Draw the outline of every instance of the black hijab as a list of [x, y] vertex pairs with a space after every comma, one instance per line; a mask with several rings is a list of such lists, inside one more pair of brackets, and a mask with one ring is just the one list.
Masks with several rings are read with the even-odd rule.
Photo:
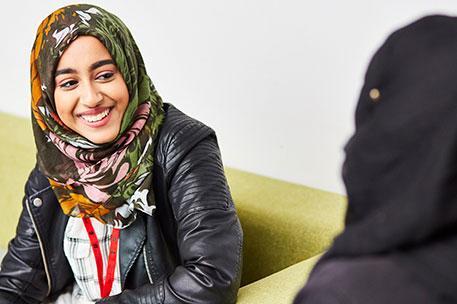
[[346, 158], [343, 168], [343, 177], [347, 190], [349, 204], [346, 219], [346, 227], [320, 262], [337, 257], [356, 257], [366, 255], [385, 255], [395, 259], [418, 279], [431, 291], [457, 299], [457, 52], [457, 18], [442, 16], [430, 16], [421, 19], [393, 33], [375, 54], [368, 68], [355, 116], [356, 130], [346, 147]]

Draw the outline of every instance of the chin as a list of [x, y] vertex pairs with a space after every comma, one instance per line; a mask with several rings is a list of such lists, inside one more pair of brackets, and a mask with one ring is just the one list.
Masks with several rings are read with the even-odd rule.
[[112, 141], [116, 138], [117, 133], [107, 134], [94, 134], [95, 132], [89, 132], [86, 134], [80, 134], [82, 135], [87, 139], [93, 143], [96, 144], [103, 144], [108, 143]]
[[105, 144], [110, 142], [114, 140], [115, 138], [115, 136], [111, 136], [109, 137], [99, 137], [95, 138], [87, 137], [92, 143], [97, 144]]
[[95, 144], [105, 144], [113, 141], [117, 136], [119, 134], [120, 126], [110, 126], [107, 128], [101, 128], [97, 130], [96, 128], [93, 129], [82, 126], [79, 130], [75, 131], [90, 141]]

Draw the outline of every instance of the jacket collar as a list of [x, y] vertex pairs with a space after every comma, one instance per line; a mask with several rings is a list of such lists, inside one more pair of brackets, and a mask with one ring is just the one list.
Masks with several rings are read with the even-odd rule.
[[136, 260], [140, 254], [146, 239], [146, 229], [145, 225], [144, 218], [141, 214], [138, 214], [135, 221], [129, 226], [121, 230], [119, 240], [122, 245], [119, 248], [119, 262], [122, 288], [124, 288], [125, 281], [128, 273]]

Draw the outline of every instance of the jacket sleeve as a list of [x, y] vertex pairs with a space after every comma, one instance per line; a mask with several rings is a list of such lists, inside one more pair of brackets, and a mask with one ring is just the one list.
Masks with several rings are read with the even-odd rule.
[[152, 285], [148, 285], [132, 290], [125, 290], [121, 294], [103, 300], [99, 303], [195, 303], [235, 303], [240, 282], [242, 253], [242, 231], [230, 194], [224, 173], [216, 138], [211, 129], [211, 133], [202, 139], [182, 156], [176, 155], [171, 152], [167, 154], [170, 159], [180, 159], [177, 165], [171, 165], [173, 172], [170, 176], [168, 195], [178, 224], [177, 230], [178, 248], [180, 255], [180, 264], [169, 277]]
[[44, 268], [38, 239], [30, 216], [27, 210], [27, 200], [24, 196], [23, 203], [23, 209], [19, 219], [15, 238], [9, 242], [8, 250], [2, 262], [0, 272], [0, 304], [13, 303], [40, 303], [46, 296], [48, 289], [46, 274]]

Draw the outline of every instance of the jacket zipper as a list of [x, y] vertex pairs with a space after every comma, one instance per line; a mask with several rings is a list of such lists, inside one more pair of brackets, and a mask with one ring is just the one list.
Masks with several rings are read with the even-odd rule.
[[146, 242], [145, 243], [143, 247], [143, 252], [145, 267], [147, 272], [148, 278], [151, 284], [153, 284], [152, 276], [151, 276], [148, 263], [147, 257]]
[[51, 292], [51, 279], [48, 267], [46, 256], [44, 250], [44, 246], [43, 246], [41, 238], [36, 225], [35, 220], [32, 213], [30, 209], [29, 203], [30, 203], [29, 199], [27, 199], [27, 204], [26, 202], [27, 210], [28, 212], [35, 230], [39, 243], [44, 266], [48, 284], [48, 287], [47, 296], [49, 296]]

